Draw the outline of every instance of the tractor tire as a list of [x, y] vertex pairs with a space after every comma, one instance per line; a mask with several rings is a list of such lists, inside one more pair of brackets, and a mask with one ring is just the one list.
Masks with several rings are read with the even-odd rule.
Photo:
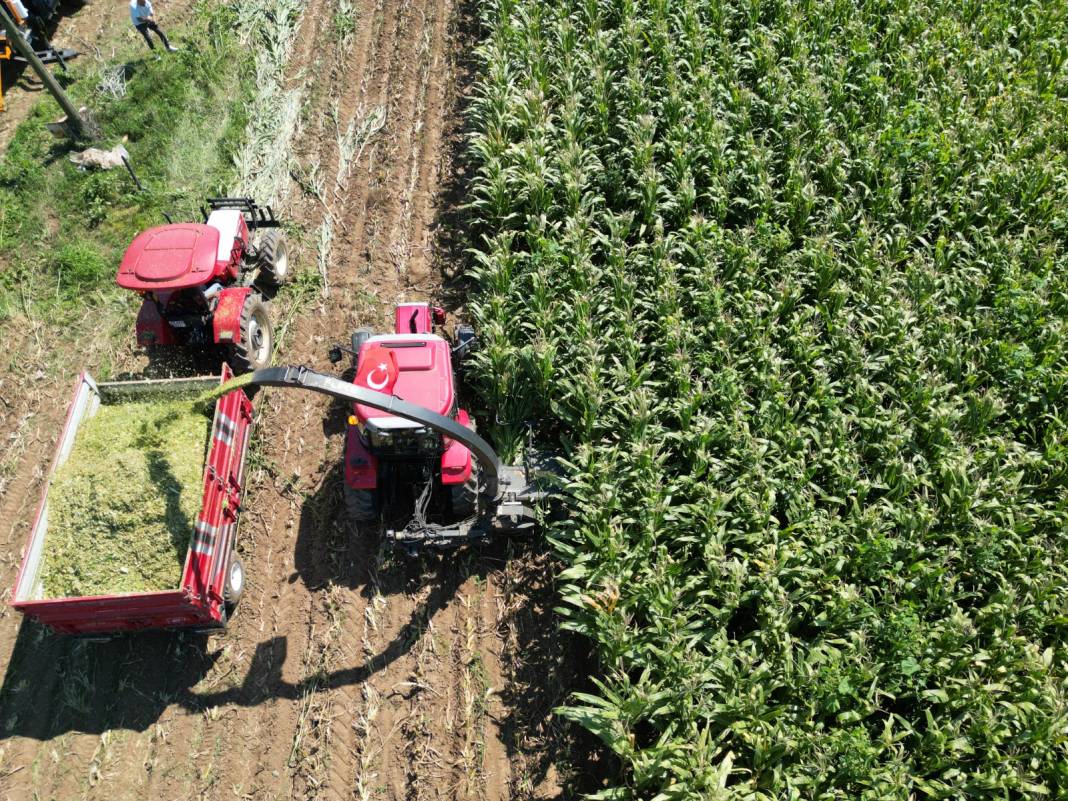
[[[470, 477], [462, 484], [449, 486], [449, 492], [452, 511], [456, 519], [464, 519], [474, 516], [477, 510], [478, 488], [478, 468], [474, 461], [474, 457], [472, 453], [472, 467]], [[467, 427], [473, 432], [477, 432], [475, 420], [471, 417]]]
[[228, 613], [228, 617], [237, 606], [242, 596], [246, 580], [246, 576], [242, 561], [236, 552], [231, 554], [230, 562], [227, 568], [226, 580], [223, 594]]
[[273, 354], [274, 341], [273, 328], [265, 305], [261, 298], [251, 293], [246, 299], [242, 311], [240, 323], [240, 340], [232, 346], [228, 360], [236, 375], [261, 369], [269, 365]]
[[289, 282], [292, 276], [288, 258], [288, 247], [284, 234], [276, 229], [268, 230], [259, 245], [259, 257], [260, 277], [265, 285], [277, 287]]
[[478, 485], [476, 469], [473, 465], [470, 477], [462, 484], [450, 486], [450, 498], [453, 515], [458, 519], [465, 519], [473, 516], [477, 508]]
[[360, 523], [366, 523], [375, 522], [378, 518], [375, 490], [359, 489], [352, 488], [346, 484], [344, 488], [345, 494], [345, 502], [348, 515], [353, 522]]

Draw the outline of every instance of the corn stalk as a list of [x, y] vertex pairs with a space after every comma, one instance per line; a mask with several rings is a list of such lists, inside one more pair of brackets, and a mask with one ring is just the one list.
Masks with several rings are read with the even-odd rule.
[[243, 45], [255, 50], [255, 76], [256, 96], [249, 101], [250, 114], [242, 147], [236, 157], [238, 176], [236, 191], [240, 195], [254, 197], [260, 203], [281, 206], [288, 196], [291, 153], [291, 143], [298, 129], [302, 92], [300, 85], [290, 88], [289, 62], [305, 4], [299, 0], [259, 0], [237, 5], [238, 23]]

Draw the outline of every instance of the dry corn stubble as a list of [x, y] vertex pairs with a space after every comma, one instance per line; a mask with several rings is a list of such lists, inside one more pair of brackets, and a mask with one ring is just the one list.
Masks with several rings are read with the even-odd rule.
[[188, 544], [201, 505], [203, 464], [211, 420], [186, 399], [166, 401], [130, 402], [101, 406], [96, 415], [81, 424], [69, 460], [56, 472], [50, 491], [49, 527], [46, 541], [42, 576], [46, 597], [66, 597], [173, 589], [178, 586]]

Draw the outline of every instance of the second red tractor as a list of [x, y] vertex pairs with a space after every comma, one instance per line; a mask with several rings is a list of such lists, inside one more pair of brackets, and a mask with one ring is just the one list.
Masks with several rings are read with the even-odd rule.
[[143, 347], [172, 346], [217, 346], [237, 374], [264, 368], [270, 363], [274, 346], [274, 334], [263, 291], [272, 291], [290, 278], [287, 244], [270, 207], [259, 207], [249, 198], [209, 198], [210, 213], [205, 210], [203, 223], [173, 223], [155, 227], [138, 234], [126, 251], [117, 274], [117, 285], [140, 293], [143, 299], [136, 323], [137, 343]]
[[[350, 516], [357, 521], [377, 520], [388, 500], [382, 492], [404, 484], [419, 485], [429, 480], [440, 505], [453, 519], [463, 519], [475, 513], [478, 479], [470, 449], [460, 440], [446, 436], [432, 427], [356, 402], [350, 417], [345, 452], [345, 497]], [[403, 399], [456, 422], [473, 431], [475, 422], [459, 403], [453, 363], [473, 345], [474, 331], [467, 325], [458, 326], [453, 344], [432, 330], [445, 322], [444, 310], [423, 303], [406, 303], [396, 306], [394, 332], [378, 334], [364, 328], [353, 334], [351, 351], [356, 363], [355, 385]], [[339, 361], [341, 348], [336, 348], [331, 360]]]

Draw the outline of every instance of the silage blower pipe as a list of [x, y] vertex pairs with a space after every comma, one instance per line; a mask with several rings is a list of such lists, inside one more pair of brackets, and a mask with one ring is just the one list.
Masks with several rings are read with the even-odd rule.
[[452, 419], [436, 413], [426, 408], [387, 394], [371, 390], [303, 366], [283, 366], [257, 370], [251, 374], [249, 385], [302, 388], [346, 400], [350, 400], [429, 427], [465, 445], [475, 454], [482, 469], [486, 494], [497, 500], [501, 462], [489, 443], [469, 428]]

